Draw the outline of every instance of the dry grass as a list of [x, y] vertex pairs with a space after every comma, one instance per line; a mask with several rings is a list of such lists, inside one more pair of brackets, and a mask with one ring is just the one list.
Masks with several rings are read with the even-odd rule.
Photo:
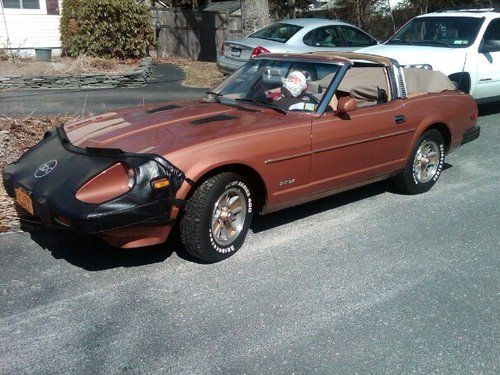
[[224, 77], [222, 73], [218, 69], [215, 62], [194, 61], [187, 59], [168, 57], [164, 57], [159, 59], [155, 59], [155, 63], [167, 63], [177, 65], [182, 69], [186, 76], [183, 85], [188, 87], [213, 88], [223, 81]]
[[[36, 118], [32, 117], [18, 118], [0, 117], [0, 170], [10, 163], [16, 160], [28, 149], [42, 139], [45, 132], [53, 127], [71, 120], [76, 117], [57, 116], [52, 117], [44, 117]], [[18, 211], [12, 199], [8, 197], [1, 182], [0, 187], [0, 232], [17, 227], [18, 227], [21, 219], [30, 219], [20, 210]]]
[[47, 75], [52, 75], [56, 76], [65, 75], [71, 75], [91, 73], [103, 73], [108, 74], [123, 73], [133, 69], [139, 64], [140, 60], [136, 59], [123, 60], [96, 58], [83, 55], [76, 58], [56, 57], [50, 62], [38, 62], [31, 58], [16, 58], [14, 62], [10, 61], [0, 60], [0, 75], [40, 76]]

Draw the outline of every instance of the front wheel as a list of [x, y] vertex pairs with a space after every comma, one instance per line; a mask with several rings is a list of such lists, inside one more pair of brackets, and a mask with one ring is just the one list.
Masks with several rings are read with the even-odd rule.
[[180, 223], [180, 229], [182, 240], [187, 252], [195, 257], [211, 262], [220, 261], [234, 254], [242, 246], [252, 219], [252, 202], [251, 191], [245, 179], [236, 173], [226, 172], [209, 178], [198, 187], [186, 204], [185, 213]]
[[394, 178], [395, 185], [401, 191], [408, 194], [419, 194], [430, 190], [437, 181], [442, 171], [445, 155], [445, 147], [443, 138], [440, 132], [434, 129], [430, 129], [422, 134], [417, 141], [412, 153], [408, 159], [404, 171], [399, 175]]

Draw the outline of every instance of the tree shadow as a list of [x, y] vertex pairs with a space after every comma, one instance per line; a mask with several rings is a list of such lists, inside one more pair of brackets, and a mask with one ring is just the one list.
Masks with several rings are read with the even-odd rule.
[[500, 113], [500, 100], [495, 102], [480, 104], [478, 104], [479, 117], [491, 115], [495, 114]]

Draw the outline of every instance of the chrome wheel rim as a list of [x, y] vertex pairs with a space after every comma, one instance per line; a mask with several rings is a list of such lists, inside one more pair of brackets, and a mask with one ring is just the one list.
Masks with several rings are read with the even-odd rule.
[[218, 198], [214, 206], [212, 217], [212, 224], [211, 228], [213, 237], [216, 243], [221, 246], [227, 246], [233, 243], [242, 230], [246, 219], [247, 205], [245, 197], [239, 189], [233, 188], [229, 188]]
[[439, 146], [435, 141], [427, 140], [422, 143], [417, 151], [414, 161], [413, 167], [413, 171], [415, 179], [420, 183], [426, 183], [430, 181], [435, 175], [437, 171], [439, 166], [440, 154]]

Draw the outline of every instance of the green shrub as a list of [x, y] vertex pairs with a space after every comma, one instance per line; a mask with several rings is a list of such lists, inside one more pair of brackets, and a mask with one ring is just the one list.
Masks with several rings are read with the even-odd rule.
[[150, 13], [147, 7], [143, 4], [139, 4], [132, 0], [64, 0], [60, 27], [62, 44], [65, 53], [70, 56], [75, 56], [83, 54], [108, 58], [114, 57], [123, 58], [146, 55], [149, 46], [154, 44], [155, 36]]

